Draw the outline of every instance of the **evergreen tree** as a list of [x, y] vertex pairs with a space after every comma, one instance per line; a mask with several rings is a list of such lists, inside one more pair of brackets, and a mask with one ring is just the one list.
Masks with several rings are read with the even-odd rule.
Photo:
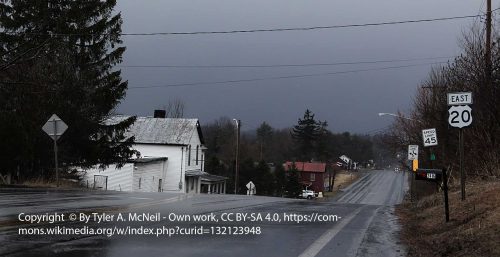
[[70, 165], [90, 166], [98, 163], [105, 165], [113, 163], [122, 164], [136, 152], [129, 148], [134, 138], [124, 138], [123, 133], [135, 121], [135, 117], [106, 122], [111, 113], [125, 95], [128, 83], [122, 80], [120, 71], [112, 67], [121, 61], [125, 47], [116, 46], [123, 42], [120, 39], [122, 19], [120, 14], [113, 14], [116, 0], [62, 1], [54, 1], [2, 0], [0, 6], [0, 76], [0, 137], [10, 139], [2, 142], [0, 156], [2, 162], [9, 171], [18, 170], [26, 176], [34, 176], [52, 167], [51, 139], [41, 131], [41, 127], [54, 112], [67, 123], [69, 128], [59, 141], [61, 162]]
[[331, 142], [332, 133], [327, 129], [327, 123], [326, 121], [324, 122], [318, 122], [319, 124], [319, 129], [318, 136], [316, 140], [316, 145], [315, 149], [316, 153], [316, 157], [319, 161], [326, 162], [330, 161], [332, 159]]
[[316, 143], [322, 132], [322, 126], [326, 127], [326, 122], [319, 122], [314, 119], [314, 115], [311, 111], [307, 109], [304, 114], [303, 118], [298, 120], [298, 124], [294, 126], [291, 133], [296, 145], [296, 154], [300, 161], [310, 161], [313, 157], [316, 152]]
[[302, 186], [300, 182], [300, 177], [298, 169], [297, 169], [294, 164], [287, 172], [286, 177], [286, 182], [285, 189], [287, 198], [288, 197], [295, 198], [299, 196], [302, 192]]
[[[254, 161], [250, 158], [246, 158], [240, 163], [238, 184], [239, 184], [238, 189], [238, 194], [246, 194], [247, 190], [246, 185], [251, 181], [255, 184], [256, 184], [254, 180], [256, 178], [255, 175], [255, 168]], [[257, 192], [259, 192], [259, 187], [257, 187]]]
[[260, 151], [259, 152], [260, 160], [263, 160], [265, 154], [267, 149], [267, 145], [268, 145], [272, 137], [273, 133], [273, 129], [270, 125], [265, 122], [263, 122], [256, 131], [257, 137], [257, 138], [259, 142]]
[[275, 192], [277, 196], [283, 196], [284, 194], [286, 184], [287, 180], [286, 173], [282, 165], [276, 165], [274, 173], [275, 183], [274, 182]]
[[252, 175], [252, 180], [256, 186], [257, 190], [257, 194], [262, 195], [272, 195], [274, 190], [274, 178], [270, 171], [269, 167], [266, 162], [262, 161], [260, 161], [255, 169], [254, 173]]

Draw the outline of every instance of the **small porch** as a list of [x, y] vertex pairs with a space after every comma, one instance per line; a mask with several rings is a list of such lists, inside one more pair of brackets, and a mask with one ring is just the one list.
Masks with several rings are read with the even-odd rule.
[[199, 170], [193, 170], [189, 171], [186, 171], [185, 183], [186, 187], [186, 193], [191, 193], [196, 194], [200, 193], [213, 194], [225, 194], [226, 190], [226, 183], [227, 177], [212, 175], [206, 172]]
[[206, 173], [207, 174], [200, 176], [201, 182], [201, 193], [214, 194], [225, 194], [226, 192], [226, 180], [229, 178], [221, 176], [213, 175]]

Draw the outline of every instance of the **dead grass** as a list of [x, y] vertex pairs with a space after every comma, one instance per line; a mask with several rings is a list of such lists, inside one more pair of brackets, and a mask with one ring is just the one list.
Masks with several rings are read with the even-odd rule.
[[335, 177], [335, 182], [334, 187], [332, 192], [325, 192], [324, 195], [326, 197], [334, 197], [339, 191], [339, 190], [344, 188], [355, 182], [359, 177], [361, 175], [357, 172], [353, 172], [342, 171], [338, 172]]
[[466, 201], [461, 201], [460, 187], [452, 187], [449, 194], [450, 212], [450, 222], [445, 222], [443, 198], [442, 193], [435, 194], [423, 198], [415, 203], [405, 202], [396, 209], [403, 225], [402, 238], [408, 247], [408, 256], [500, 256], [500, 181], [468, 183], [466, 189]]
[[[55, 180], [50, 180], [42, 178], [39, 178], [35, 179], [31, 179], [23, 182], [22, 185], [25, 186], [30, 187], [53, 188], [57, 187], [57, 184]], [[62, 188], [75, 188], [80, 187], [77, 181], [70, 180], [66, 179], [62, 179], [61, 178], [59, 187]]]

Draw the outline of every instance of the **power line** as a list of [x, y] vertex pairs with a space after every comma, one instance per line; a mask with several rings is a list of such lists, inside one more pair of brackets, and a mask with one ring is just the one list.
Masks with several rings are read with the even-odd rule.
[[[464, 16], [459, 16], [435, 18], [411, 20], [394, 21], [373, 23], [351, 24], [341, 25], [321, 26], [303, 27], [281, 28], [260, 29], [240, 30], [218, 31], [205, 31], [183, 32], [162, 32], [140, 33], [121, 33], [122, 36], [156, 36], [161, 35], [165, 36], [176, 35], [192, 35], [215, 34], [227, 34], [246, 33], [269, 32], [299, 31], [321, 30], [326, 29], [336, 29], [343, 28], [362, 27], [375, 26], [392, 25], [413, 23], [430, 22], [454, 20], [460, 19], [475, 18], [484, 15], [466, 15]], [[111, 33], [101, 33], [97, 34], [89, 33], [52, 33], [48, 34], [44, 33], [34, 33], [12, 32], [2, 32], [6, 34], [17, 34], [36, 35], [59, 36], [90, 36], [111, 35]]]
[[118, 65], [115, 67], [124, 68], [264, 68], [287, 67], [302, 67], [325, 66], [337, 66], [344, 65], [367, 64], [386, 63], [403, 62], [416, 61], [427, 60], [448, 59], [458, 57], [456, 56], [443, 56], [441, 57], [413, 58], [414, 59], [397, 59], [383, 60], [367, 61], [347, 62], [325, 63], [319, 63], [297, 64], [283, 64], [261, 65]]
[[201, 85], [222, 84], [235, 83], [248, 82], [270, 80], [275, 80], [295, 78], [299, 78], [321, 76], [332, 75], [352, 73], [361, 72], [382, 70], [386, 70], [403, 68], [419, 66], [428, 65], [447, 63], [448, 62], [435, 62], [433, 63], [426, 63], [405, 65], [384, 67], [379, 68], [363, 69], [342, 71], [325, 73], [306, 74], [300, 75], [281, 76], [273, 77], [262, 78], [248, 79], [230, 80], [222, 81], [204, 82], [184, 83], [174, 84], [146, 86], [129, 87], [128, 89], [134, 89], [157, 88], [173, 87], [194, 86]]

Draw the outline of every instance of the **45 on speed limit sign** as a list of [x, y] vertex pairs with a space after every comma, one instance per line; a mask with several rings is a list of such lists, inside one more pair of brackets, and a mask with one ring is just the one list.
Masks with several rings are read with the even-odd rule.
[[430, 146], [434, 146], [438, 145], [436, 129], [434, 128], [430, 129], [426, 129], [422, 130], [422, 133], [424, 145], [426, 147]]
[[469, 126], [472, 122], [472, 109], [467, 105], [463, 106], [451, 106], [448, 111], [449, 113], [449, 117], [448, 121], [451, 126], [461, 128]]

